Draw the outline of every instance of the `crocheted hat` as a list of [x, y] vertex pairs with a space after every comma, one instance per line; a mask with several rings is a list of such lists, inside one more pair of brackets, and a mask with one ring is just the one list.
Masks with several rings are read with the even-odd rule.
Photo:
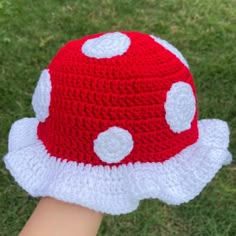
[[101, 212], [113, 214], [127, 213], [137, 209], [140, 199], [157, 198], [167, 203], [176, 205], [187, 202], [197, 196], [223, 165], [231, 162], [231, 156], [228, 150], [229, 138], [229, 129], [224, 121], [213, 119], [198, 121], [197, 101], [194, 83], [187, 62], [179, 51], [166, 41], [154, 36], [136, 32], [112, 32], [93, 35], [69, 42], [60, 49], [47, 68], [43, 70], [34, 93], [32, 103], [37, 118], [24, 118], [14, 123], [9, 133], [9, 151], [4, 159], [6, 166], [20, 186], [33, 196], [50, 196], [63, 201], [79, 204]]

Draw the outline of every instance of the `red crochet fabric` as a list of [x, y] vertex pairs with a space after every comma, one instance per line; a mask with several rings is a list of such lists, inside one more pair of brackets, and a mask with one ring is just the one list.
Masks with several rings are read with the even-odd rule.
[[[44, 144], [51, 156], [86, 164], [115, 166], [137, 162], [162, 162], [174, 156], [188, 146], [196, 142], [198, 138], [197, 117], [197, 110], [191, 124], [191, 128], [180, 133], [174, 133], [166, 122], [164, 105], [167, 94], [173, 83], [181, 81], [188, 83], [192, 88], [196, 98], [196, 93], [192, 77], [188, 68], [175, 56], [161, 45], [157, 43], [148, 35], [135, 32], [122, 32], [130, 38], [131, 44], [127, 51], [123, 55], [99, 59], [88, 57], [80, 51], [82, 46], [88, 39], [97, 37], [102, 34], [89, 36], [79, 40], [71, 41], [61, 48], [48, 67], [52, 84], [51, 99], [49, 110], [49, 117], [38, 125], [38, 137]], [[113, 126], [117, 126], [129, 131], [132, 135], [134, 143], [132, 152], [118, 163], [109, 164], [100, 160], [93, 150], [93, 142], [99, 134]]]

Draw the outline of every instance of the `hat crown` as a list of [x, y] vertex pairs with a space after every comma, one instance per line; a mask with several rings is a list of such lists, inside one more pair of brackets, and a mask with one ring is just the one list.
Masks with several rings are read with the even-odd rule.
[[[116, 32], [91, 35], [78, 40], [73, 40], [60, 49], [47, 68], [51, 81], [50, 102], [47, 115], [38, 125], [38, 137], [44, 144], [51, 155], [60, 158], [95, 165], [115, 165], [139, 162], [162, 162], [172, 157], [188, 146], [196, 142], [198, 136], [197, 121], [196, 94], [193, 79], [185, 61], [179, 51], [175, 51], [167, 45], [152, 36], [136, 32]], [[132, 137], [132, 150], [123, 158], [116, 162], [109, 161], [105, 162], [94, 152], [94, 142], [98, 137], [100, 133], [108, 131], [112, 127], [118, 127], [129, 132]]]

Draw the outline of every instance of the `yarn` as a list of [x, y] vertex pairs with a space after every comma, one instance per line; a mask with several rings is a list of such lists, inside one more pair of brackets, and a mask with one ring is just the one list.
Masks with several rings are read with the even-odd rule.
[[231, 162], [232, 157], [228, 150], [229, 140], [229, 129], [226, 122], [214, 119], [202, 120], [198, 121], [197, 99], [195, 85], [187, 62], [179, 50], [165, 40], [149, 35], [137, 32], [110, 32], [87, 36], [81, 39], [71, 41], [61, 48], [46, 69], [42, 71], [32, 99], [32, 103], [36, 117], [18, 120], [12, 125], [9, 135], [9, 149], [4, 158], [5, 165], [20, 186], [33, 196], [37, 197], [48, 196], [67, 202], [79, 204], [104, 213], [115, 214], [129, 213], [137, 208], [140, 200], [147, 198], [156, 198], [169, 204], [179, 205], [196, 197], [222, 166]]

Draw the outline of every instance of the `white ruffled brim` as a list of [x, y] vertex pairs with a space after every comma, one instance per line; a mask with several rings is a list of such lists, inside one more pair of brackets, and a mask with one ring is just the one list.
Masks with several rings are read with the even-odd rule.
[[222, 165], [230, 163], [232, 159], [231, 155], [227, 149], [229, 142], [229, 130], [227, 125], [224, 121], [212, 119], [199, 121], [199, 138], [196, 143], [188, 147], [170, 159], [162, 163], [139, 163], [124, 165], [118, 167], [98, 166], [85, 165], [70, 161], [70, 162], [63, 161], [49, 155], [43, 144], [37, 137], [37, 128], [38, 122], [36, 118], [25, 118], [15, 122], [12, 127], [9, 136], [9, 152], [4, 158], [6, 167], [21, 187], [34, 197], [50, 196], [63, 201], [82, 205], [89, 208], [100, 212], [117, 215], [131, 212], [137, 208], [140, 200], [148, 198], [157, 198], [169, 204], [178, 205], [182, 203], [187, 202], [197, 196], [206, 185], [215, 175]]

